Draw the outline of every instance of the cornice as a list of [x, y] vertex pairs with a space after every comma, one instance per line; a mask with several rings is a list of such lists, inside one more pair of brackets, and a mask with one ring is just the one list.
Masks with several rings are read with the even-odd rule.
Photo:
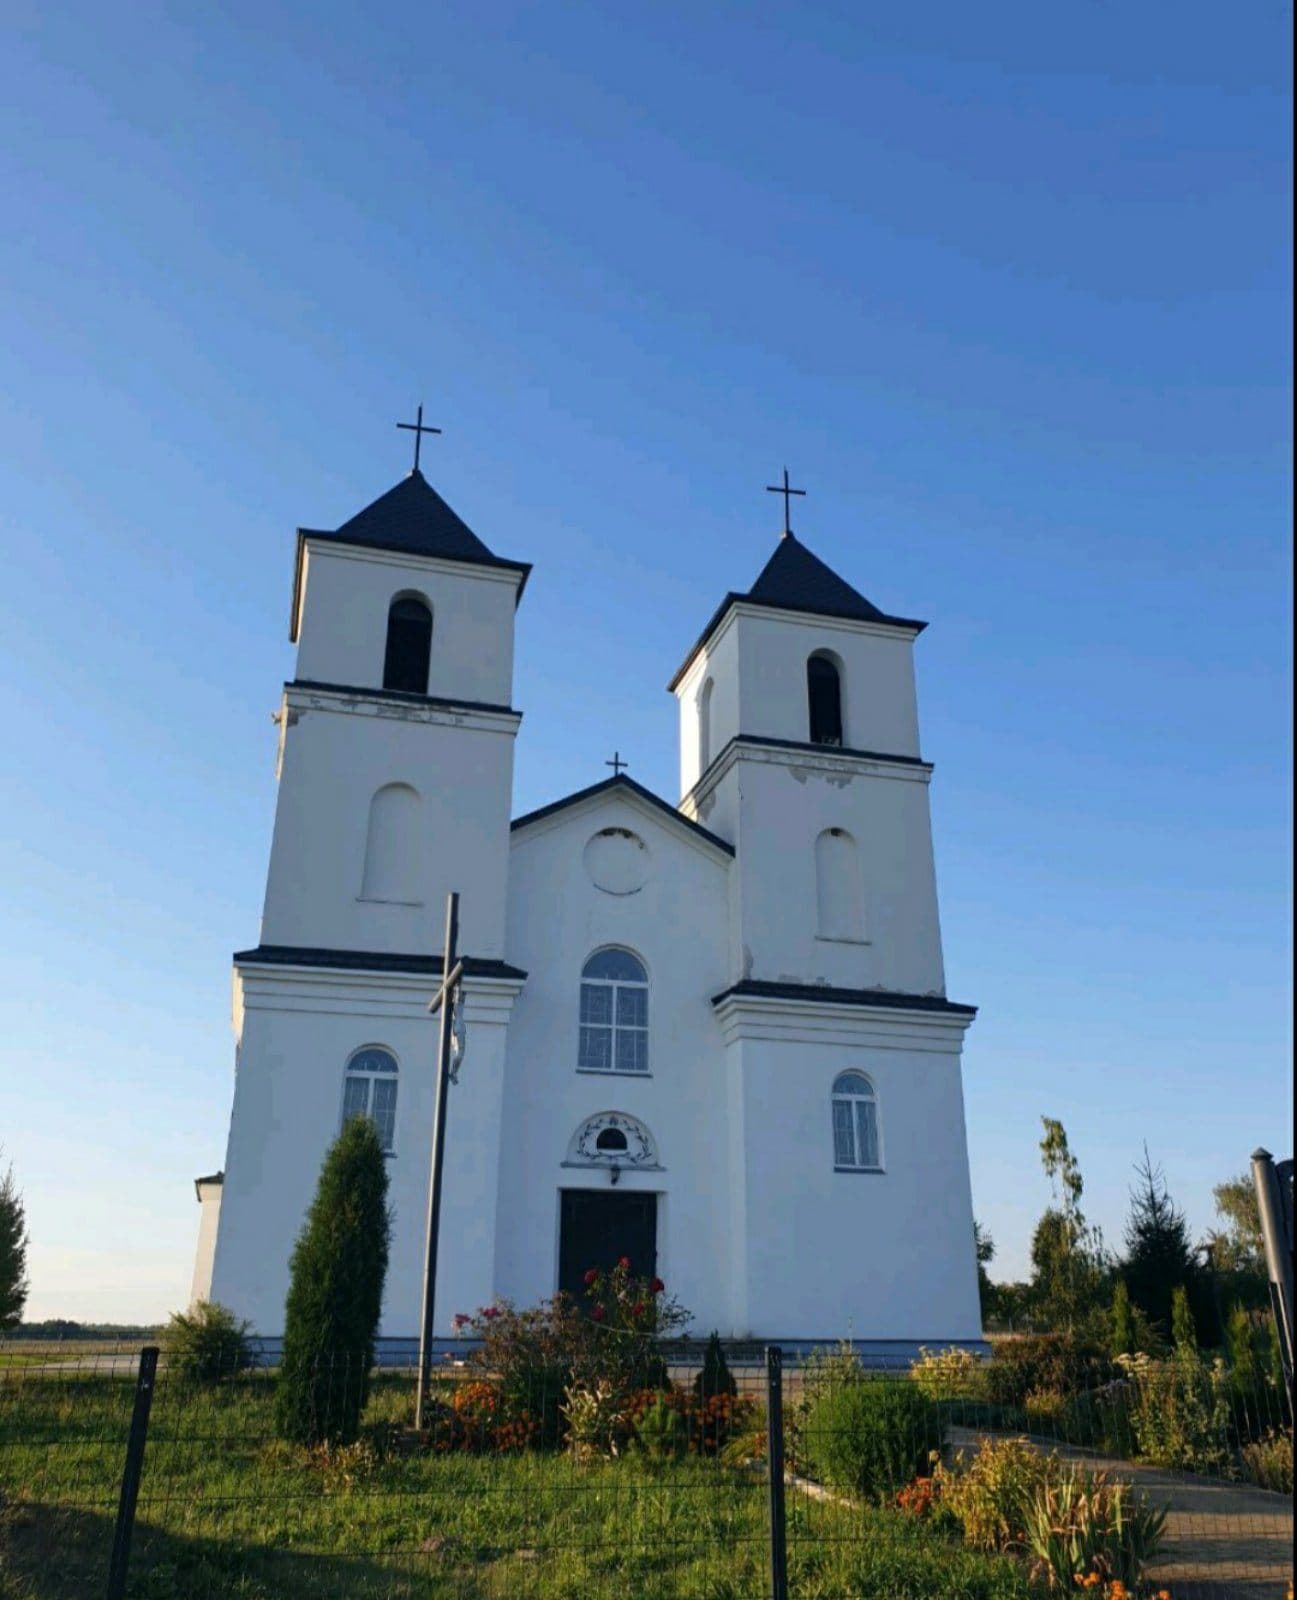
[[782, 740], [752, 735], [740, 734], [730, 739], [692, 788], [682, 798], [680, 804], [698, 811], [738, 760], [785, 767], [799, 773], [808, 771], [831, 776], [873, 776], [929, 784], [933, 770], [933, 765], [917, 757]]
[[516, 733], [523, 714], [507, 706], [437, 697], [415, 695], [363, 686], [329, 684], [310, 680], [292, 680], [284, 684], [284, 709], [289, 725], [305, 710], [472, 729], [478, 731]]

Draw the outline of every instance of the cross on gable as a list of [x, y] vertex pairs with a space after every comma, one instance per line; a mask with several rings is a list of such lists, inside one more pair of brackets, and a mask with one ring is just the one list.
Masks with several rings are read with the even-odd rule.
[[619, 752], [615, 750], [614, 757], [610, 760], [604, 763], [613, 768], [614, 776], [619, 776], [622, 770], [627, 768], [629, 763], [620, 758]]

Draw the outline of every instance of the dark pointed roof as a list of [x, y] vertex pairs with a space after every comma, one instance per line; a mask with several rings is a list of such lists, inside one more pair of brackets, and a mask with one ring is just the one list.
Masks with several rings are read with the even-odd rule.
[[293, 626], [289, 637], [296, 638], [296, 619], [300, 593], [303, 540], [308, 538], [508, 570], [520, 574], [516, 600], [520, 600], [532, 565], [495, 556], [416, 468], [404, 479], [333, 531], [298, 528], [297, 568], [293, 604]]
[[882, 622], [892, 620], [831, 569], [789, 532], [784, 535], [747, 595], [747, 600], [790, 609]]
[[739, 602], [819, 616], [861, 621], [902, 629], [914, 635], [926, 628], [926, 622], [886, 615], [824, 563], [790, 531], [783, 534], [779, 543], [749, 591], [727, 594], [667, 687], [673, 690], [733, 605]]

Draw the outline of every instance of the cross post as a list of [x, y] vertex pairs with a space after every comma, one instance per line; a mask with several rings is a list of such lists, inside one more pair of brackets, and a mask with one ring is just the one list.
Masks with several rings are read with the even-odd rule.
[[790, 499], [794, 496], [803, 497], [807, 494], [805, 490], [790, 487], [790, 483], [788, 470], [785, 466], [783, 470], [783, 480], [782, 485], [774, 486], [766, 486], [766, 491], [781, 494], [784, 500], [784, 525], [783, 532], [786, 537], [792, 534], [790, 518]]
[[418, 472], [420, 468], [420, 458], [421, 440], [423, 434], [440, 434], [442, 429], [428, 425], [422, 424], [423, 407], [420, 403], [417, 408], [416, 422], [412, 424], [400, 423], [396, 425], [400, 430], [413, 431], [415, 435], [414, 471]]
[[614, 772], [614, 776], [619, 776], [622, 770], [628, 768], [629, 763], [620, 758], [619, 752], [615, 750], [614, 757], [610, 760], [605, 762], [605, 765], [612, 767]]

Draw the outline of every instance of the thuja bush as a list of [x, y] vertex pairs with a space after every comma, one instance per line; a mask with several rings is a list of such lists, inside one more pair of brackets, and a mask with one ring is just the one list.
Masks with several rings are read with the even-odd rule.
[[928, 1465], [933, 1452], [940, 1449], [942, 1433], [939, 1407], [910, 1379], [860, 1377], [822, 1385], [809, 1402], [799, 1429], [801, 1455], [812, 1474], [823, 1482], [879, 1501], [889, 1498]]
[[350, 1443], [355, 1439], [368, 1390], [389, 1251], [390, 1221], [386, 1160], [373, 1122], [360, 1117], [350, 1119], [324, 1159], [315, 1196], [291, 1257], [281, 1370], [275, 1398], [276, 1424], [281, 1437], [305, 1445]]
[[250, 1325], [236, 1317], [230, 1309], [218, 1303], [200, 1300], [187, 1312], [173, 1313], [161, 1336], [161, 1344], [166, 1360], [168, 1374], [193, 1383], [213, 1384], [246, 1370], [254, 1364], [254, 1353], [249, 1339]]
[[701, 1368], [694, 1380], [694, 1391], [696, 1399], [701, 1402], [723, 1395], [733, 1397], [737, 1395], [737, 1384], [729, 1368], [718, 1332], [714, 1330], [709, 1337]]

